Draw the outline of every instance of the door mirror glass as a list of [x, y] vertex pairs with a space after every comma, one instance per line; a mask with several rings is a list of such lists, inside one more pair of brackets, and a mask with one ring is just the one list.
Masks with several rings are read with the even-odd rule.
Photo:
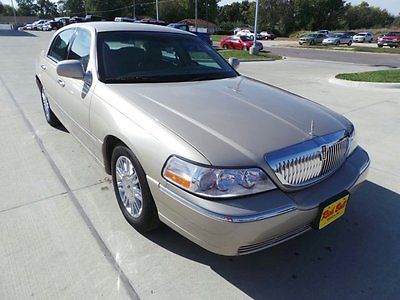
[[84, 73], [82, 65], [80, 61], [78, 60], [65, 60], [57, 63], [56, 70], [57, 74], [60, 76], [71, 78], [79, 79], [83, 79], [84, 77]]

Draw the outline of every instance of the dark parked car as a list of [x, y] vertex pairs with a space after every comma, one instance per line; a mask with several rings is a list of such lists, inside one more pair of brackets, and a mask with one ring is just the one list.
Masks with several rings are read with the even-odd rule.
[[212, 40], [209, 33], [203, 32], [193, 32], [189, 30], [189, 26], [187, 24], [181, 23], [171, 23], [166, 26], [168, 27], [178, 29], [191, 32], [191, 33], [195, 34], [202, 40], [206, 43], [212, 46]]
[[[230, 36], [223, 38], [220, 42], [220, 46], [225, 49], [247, 50], [253, 45], [253, 39], [247, 36]], [[256, 42], [258, 43], [256, 44], [260, 50], [262, 50], [264, 45], [260, 42]]]

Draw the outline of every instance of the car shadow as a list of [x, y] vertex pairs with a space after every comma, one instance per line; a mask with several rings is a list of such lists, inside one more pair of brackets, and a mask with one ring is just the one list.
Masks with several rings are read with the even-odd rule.
[[13, 30], [0, 30], [0, 36], [10, 36], [27, 37], [37, 37], [37, 36], [31, 33], [25, 31]]
[[393, 298], [400, 293], [400, 220], [399, 216], [400, 206], [400, 195], [367, 180], [350, 199], [350, 203], [344, 216], [331, 225], [320, 231], [310, 231], [303, 235], [284, 243], [257, 253], [239, 257], [226, 257], [213, 254], [192, 243], [166, 226], [147, 235], [148, 238], [162, 247], [176, 254], [208, 266], [215, 272], [253, 299], [298, 298], [354, 299], [369, 298]]

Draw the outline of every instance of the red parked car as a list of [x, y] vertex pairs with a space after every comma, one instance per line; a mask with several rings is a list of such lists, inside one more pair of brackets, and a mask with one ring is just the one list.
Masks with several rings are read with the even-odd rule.
[[378, 42], [377, 44], [380, 48], [384, 46], [396, 47], [396, 48], [400, 46], [400, 32], [389, 32], [378, 38]]
[[[220, 46], [225, 49], [247, 50], [253, 45], [253, 39], [247, 36], [238, 36], [232, 35], [234, 36], [230, 36], [223, 38], [220, 42]], [[261, 50], [263, 49], [263, 45], [261, 42], [257, 42], [256, 44], [259, 48]]]

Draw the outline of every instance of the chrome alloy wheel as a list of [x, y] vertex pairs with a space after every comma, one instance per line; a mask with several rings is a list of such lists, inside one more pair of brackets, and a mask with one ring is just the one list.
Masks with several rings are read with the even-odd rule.
[[120, 156], [117, 160], [115, 166], [115, 172], [118, 190], [120, 198], [124, 206], [127, 211], [132, 217], [137, 218], [141, 215], [143, 206], [142, 191], [136, 170], [135, 170], [131, 161], [128, 157], [124, 156]]
[[50, 106], [48, 100], [48, 98], [45, 92], [44, 88], [43, 87], [41, 91], [41, 95], [42, 103], [46, 119], [49, 121], [51, 116], [50, 115]]

